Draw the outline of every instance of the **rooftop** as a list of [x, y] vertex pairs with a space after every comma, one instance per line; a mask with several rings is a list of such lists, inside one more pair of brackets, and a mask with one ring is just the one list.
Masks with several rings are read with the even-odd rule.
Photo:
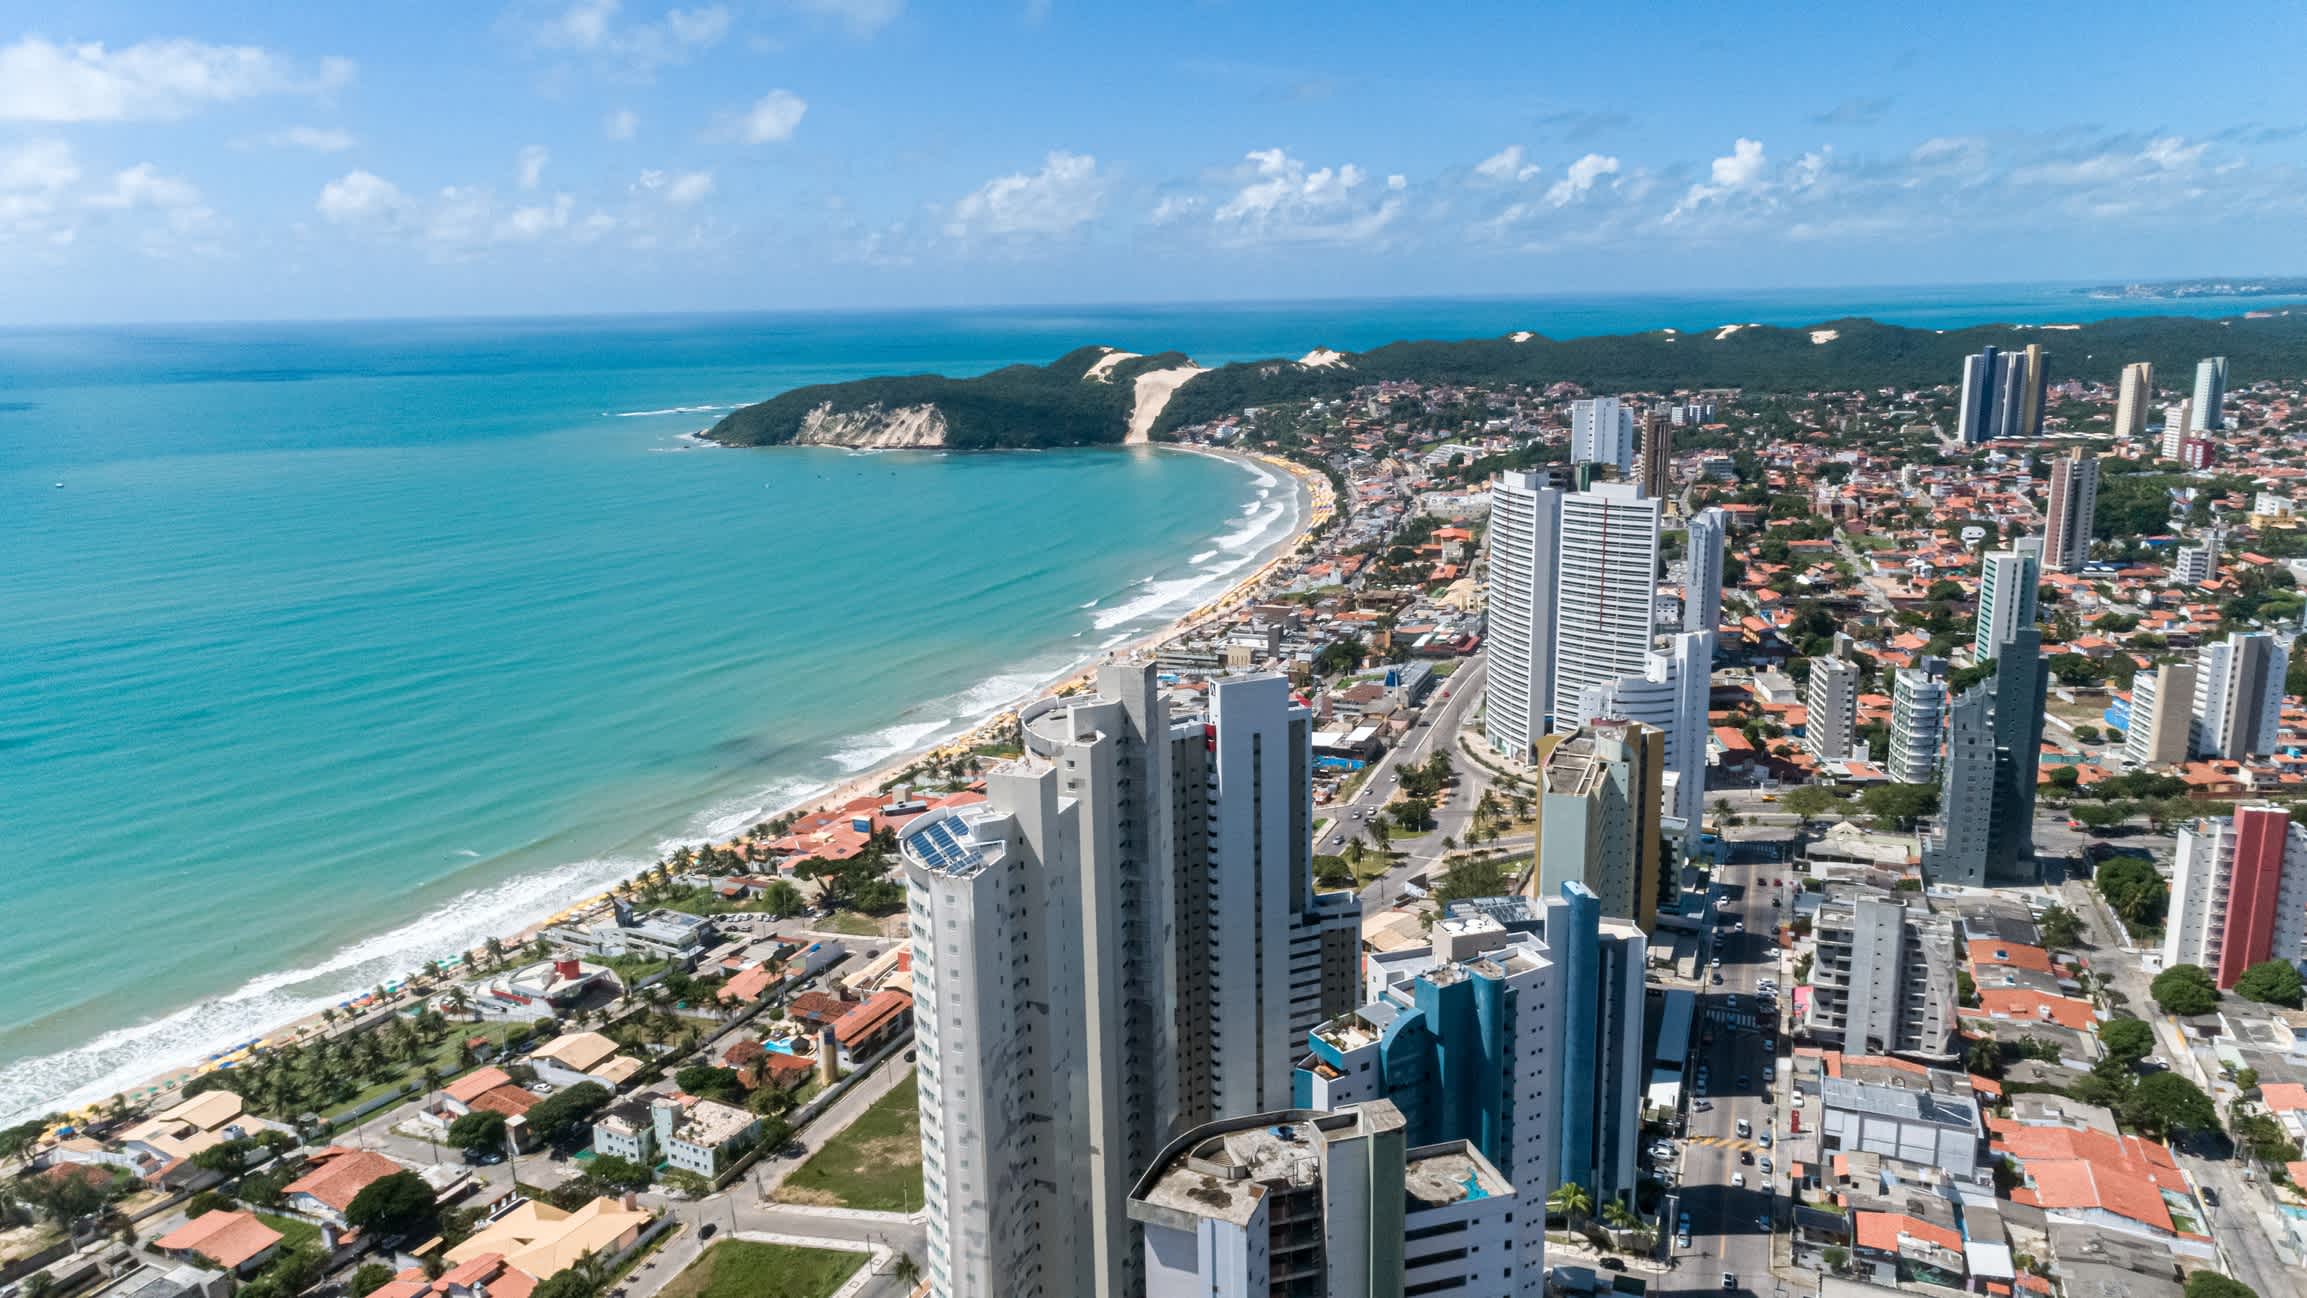
[[1152, 1206], [1195, 1217], [1246, 1225], [1269, 1193], [1285, 1189], [1311, 1190], [1320, 1184], [1323, 1150], [1326, 1142], [1399, 1129], [1405, 1121], [1391, 1103], [1382, 1101], [1331, 1114], [1292, 1110], [1237, 1119], [1235, 1125], [1210, 1124], [1200, 1130], [1204, 1133], [1142, 1179], [1134, 1197]]

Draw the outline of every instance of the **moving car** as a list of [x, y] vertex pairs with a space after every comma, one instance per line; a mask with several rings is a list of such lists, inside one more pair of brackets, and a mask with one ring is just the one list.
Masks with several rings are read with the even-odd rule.
[[1725, 1271], [1722, 1275], [1722, 1288], [1726, 1290], [1734, 1290], [1738, 1287], [1735, 1273]]

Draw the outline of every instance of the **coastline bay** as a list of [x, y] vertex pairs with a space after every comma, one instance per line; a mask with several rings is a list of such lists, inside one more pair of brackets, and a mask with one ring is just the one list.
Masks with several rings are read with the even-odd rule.
[[[637, 867], [670, 838], [726, 827], [956, 729], [1085, 656], [1175, 617], [1289, 532], [1281, 486], [1205, 457], [1111, 450], [988, 456], [692, 449], [678, 439], [731, 406], [800, 384], [895, 372], [973, 373], [1090, 343], [1187, 352], [1203, 363], [1531, 328], [1557, 335], [1859, 314], [1932, 325], [2179, 312], [2179, 303], [2116, 304], [2049, 287], [1457, 302], [1332, 303], [571, 321], [260, 325], [0, 333], [0, 790], [0, 987], [0, 1116], [113, 1089], [476, 942]], [[2236, 303], [2201, 298], [2185, 314], [2220, 314]]]

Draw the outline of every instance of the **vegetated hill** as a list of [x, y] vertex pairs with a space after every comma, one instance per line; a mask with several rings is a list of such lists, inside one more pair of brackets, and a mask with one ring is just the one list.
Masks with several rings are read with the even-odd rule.
[[932, 407], [943, 435], [894, 443], [963, 449], [1072, 446], [1121, 442], [1135, 401], [1135, 380], [1139, 374], [1189, 365], [1187, 356], [1174, 352], [1132, 357], [1107, 364], [1095, 377], [1087, 377], [1115, 349], [1085, 345], [1044, 366], [1017, 364], [963, 380], [928, 374], [866, 379], [798, 388], [730, 413], [708, 430], [706, 437], [729, 445], [773, 445], [812, 441], [857, 445], [877, 444], [872, 428], [893, 423], [904, 413]]
[[1274, 361], [1231, 364], [1198, 376], [1179, 390], [1154, 426], [1157, 435], [1256, 405], [1335, 394], [1379, 380], [1546, 384], [1566, 380], [1602, 392], [1716, 388], [1796, 393], [1827, 388], [1919, 387], [1959, 381], [1963, 358], [1989, 344], [2008, 349], [2036, 342], [2046, 347], [2047, 379], [2115, 382], [2124, 363], [2152, 361], [2162, 387], [2189, 387], [2197, 359], [2222, 354], [2230, 359], [2230, 385], [2307, 375], [2307, 310], [2260, 318], [2129, 317], [2066, 328], [1989, 325], [1937, 332], [1848, 317], [1799, 328], [1748, 326], [1554, 340], [1537, 335], [1450, 342], [1398, 342], [1347, 357], [1340, 365], [1318, 369]]
[[[1286, 360], [1235, 363], [1195, 375], [1178, 387], [1152, 425], [1156, 437], [1253, 406], [1339, 394], [1379, 380], [1542, 385], [1565, 380], [1604, 392], [1713, 388], [1796, 393], [1829, 388], [1921, 387], [1958, 381], [1963, 357], [1986, 347], [2046, 346], [2048, 379], [2113, 382], [2127, 362], [2151, 361], [2162, 387], [2190, 386], [2195, 360], [2214, 354], [2230, 358], [2230, 384], [2307, 376], [2307, 309], [2256, 318], [2126, 317], [2071, 327], [1988, 325], [1942, 331], [1847, 318], [1804, 327], [1746, 326], [1557, 339], [1531, 334], [1460, 341], [1404, 341], [1314, 365]], [[738, 446], [817, 441], [853, 445], [938, 445], [964, 449], [1112, 444], [1125, 440], [1139, 374], [1190, 364], [1176, 351], [1109, 362], [1096, 378], [1087, 377], [1113, 349], [1084, 346], [1045, 366], [1017, 365], [965, 380], [917, 374], [804, 387], [730, 413], [707, 433], [711, 439]]]

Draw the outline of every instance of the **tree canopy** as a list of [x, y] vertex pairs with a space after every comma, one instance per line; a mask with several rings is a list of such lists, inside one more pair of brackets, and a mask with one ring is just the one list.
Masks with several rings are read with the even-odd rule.
[[2185, 1298], [2259, 1298], [2255, 1290], [2219, 1272], [2204, 1269], [2195, 1271], [2187, 1277], [2184, 1288]]
[[2257, 1002], [2299, 1009], [2302, 1003], [2302, 980], [2296, 966], [2278, 957], [2249, 966], [2238, 978], [2233, 988], [2238, 997]]
[[2128, 1124], [2147, 1134], [2159, 1137], [2178, 1132], [2207, 1132], [2218, 1130], [2218, 1116], [2212, 1101], [2198, 1086], [2175, 1072], [2155, 1072], [2142, 1079], [2133, 1087], [2121, 1106], [2121, 1115]]
[[461, 1150], [472, 1154], [503, 1149], [507, 1122], [503, 1114], [488, 1110], [477, 1110], [460, 1116], [449, 1126], [448, 1141]]
[[2199, 965], [2177, 964], [2167, 968], [2157, 975], [2150, 985], [2150, 993], [2164, 1012], [2184, 1016], [2208, 1013], [2215, 1007], [2221, 996], [2210, 974]]
[[404, 1170], [387, 1175], [363, 1188], [344, 1211], [347, 1224], [375, 1236], [387, 1236], [406, 1233], [432, 1220], [436, 1210], [435, 1196], [430, 1186], [413, 1172]]
[[2154, 1037], [2151, 1025], [2137, 1018], [2122, 1017], [2108, 1020], [2099, 1025], [2098, 1034], [2106, 1054], [2121, 1061], [2126, 1066], [2134, 1066], [2154, 1051]]
[[538, 1139], [551, 1143], [562, 1142], [585, 1128], [594, 1114], [607, 1104], [611, 1097], [610, 1092], [598, 1083], [586, 1082], [569, 1087], [545, 1099], [530, 1109], [526, 1115], [528, 1126]]

